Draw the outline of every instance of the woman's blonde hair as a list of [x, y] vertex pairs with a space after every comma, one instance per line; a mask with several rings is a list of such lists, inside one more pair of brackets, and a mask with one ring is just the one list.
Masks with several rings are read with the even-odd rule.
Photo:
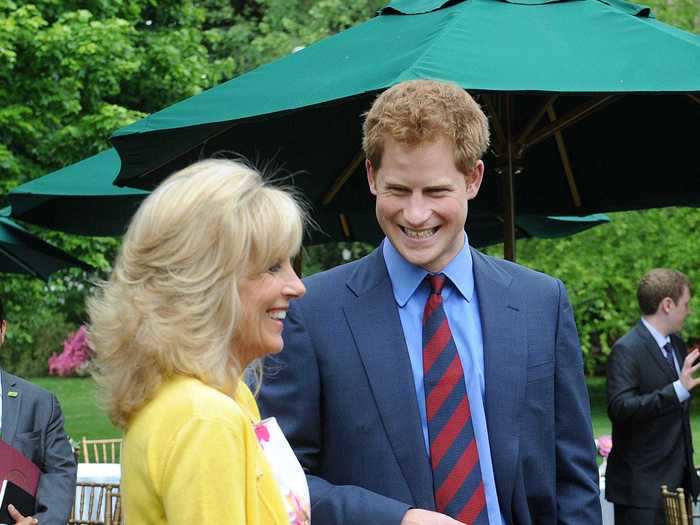
[[153, 396], [164, 381], [177, 374], [194, 377], [230, 395], [234, 394], [243, 372], [239, 349], [234, 349], [234, 339], [242, 315], [238, 287], [242, 278], [256, 275], [297, 253], [302, 241], [304, 213], [298, 201], [288, 192], [268, 185], [256, 171], [238, 162], [223, 160], [206, 160], [195, 164], [170, 176], [144, 201], [130, 223], [110, 277], [88, 301], [91, 343], [96, 353], [94, 375], [103, 392], [103, 398], [112, 423], [124, 429], [134, 414]]

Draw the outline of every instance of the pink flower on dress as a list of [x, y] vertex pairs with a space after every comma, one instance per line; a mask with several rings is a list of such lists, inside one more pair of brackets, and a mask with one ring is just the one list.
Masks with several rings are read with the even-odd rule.
[[259, 424], [255, 426], [255, 433], [259, 443], [263, 446], [263, 442], [270, 442], [270, 435], [268, 430], [263, 424]]
[[292, 525], [309, 525], [310, 522], [309, 517], [299, 497], [290, 490], [286, 496], [286, 498], [288, 503], [290, 523]]

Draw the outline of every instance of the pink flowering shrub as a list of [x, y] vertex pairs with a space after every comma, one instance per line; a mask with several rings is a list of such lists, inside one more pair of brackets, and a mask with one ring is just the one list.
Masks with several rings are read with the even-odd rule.
[[87, 365], [93, 354], [88, 344], [86, 327], [83, 325], [77, 331], [70, 335], [64, 342], [64, 349], [60, 354], [54, 353], [48, 358], [49, 372], [50, 375], [66, 376], [75, 375], [86, 375], [87, 371]]
[[597, 450], [599, 455], [604, 458], [607, 458], [611, 451], [613, 445], [612, 441], [612, 437], [609, 435], [605, 435], [598, 438], [598, 443]]

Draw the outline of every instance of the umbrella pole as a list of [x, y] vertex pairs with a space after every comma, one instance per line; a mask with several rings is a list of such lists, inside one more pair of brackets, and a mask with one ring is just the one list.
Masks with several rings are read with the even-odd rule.
[[506, 93], [505, 99], [506, 140], [507, 160], [507, 169], [502, 175], [503, 201], [504, 211], [503, 215], [504, 221], [504, 258], [511, 261], [515, 261], [516, 256], [515, 231], [514, 186], [513, 175], [513, 166], [512, 155], [513, 149], [511, 131], [511, 121], [510, 117], [511, 103], [511, 95]]

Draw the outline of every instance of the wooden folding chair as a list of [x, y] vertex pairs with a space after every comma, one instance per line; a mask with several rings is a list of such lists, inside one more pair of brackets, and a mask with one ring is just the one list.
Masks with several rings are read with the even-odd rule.
[[685, 492], [683, 488], [679, 488], [674, 491], [669, 491], [667, 485], [661, 485], [661, 492], [665, 516], [667, 525], [693, 525], [693, 518], [700, 517], [693, 514], [690, 505], [689, 507], [690, 500], [686, 498]]
[[117, 486], [112, 489], [111, 496], [111, 525], [122, 525], [123, 523], [120, 488], [121, 487]]
[[122, 438], [108, 439], [88, 439], [83, 437], [81, 441], [81, 453], [82, 455], [81, 462], [86, 463], [118, 463], [121, 457], [122, 443]]
[[68, 520], [68, 525], [119, 525], [121, 518], [121, 509], [119, 489], [119, 485], [84, 482], [78, 481], [76, 487], [76, 498]]

